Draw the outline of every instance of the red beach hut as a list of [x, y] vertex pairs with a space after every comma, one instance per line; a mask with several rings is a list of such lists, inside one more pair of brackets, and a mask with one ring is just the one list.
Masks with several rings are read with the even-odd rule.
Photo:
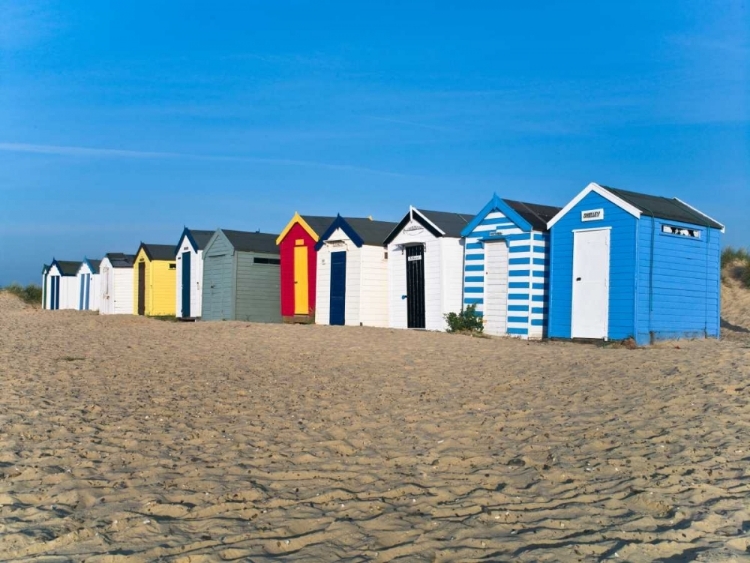
[[276, 243], [279, 247], [280, 263], [281, 315], [284, 322], [314, 322], [315, 313], [317, 252], [315, 246], [321, 236], [335, 219], [335, 217], [303, 216], [296, 212], [291, 220], [276, 239]]

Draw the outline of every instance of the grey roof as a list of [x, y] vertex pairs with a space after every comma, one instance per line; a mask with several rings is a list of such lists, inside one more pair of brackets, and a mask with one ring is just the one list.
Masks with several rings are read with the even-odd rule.
[[[336, 217], [313, 216], [307, 215], [301, 215], [305, 222], [316, 232], [318, 236], [322, 235], [336, 218]], [[346, 221], [349, 221], [348, 217]]]
[[215, 231], [203, 230], [195, 230], [189, 229], [190, 233], [198, 247], [198, 250], [203, 250]]
[[449, 237], [461, 237], [461, 232], [466, 225], [474, 218], [475, 214], [466, 214], [447, 212], [433, 211], [418, 209], [417, 210], [433, 223]]
[[145, 250], [149, 260], [153, 260], [170, 261], [175, 260], [175, 249], [174, 245], [155, 244], [145, 243], [141, 243], [141, 247]]
[[388, 235], [396, 228], [397, 224], [393, 222], [377, 221], [366, 218], [352, 218], [350, 219], [345, 219], [346, 221], [362, 239], [365, 245], [372, 245], [381, 246]]
[[88, 262], [93, 271], [93, 273], [98, 274], [99, 272], [101, 261], [100, 259], [87, 259]]
[[126, 254], [122, 253], [107, 253], [106, 257], [110, 262], [113, 268], [132, 268], [135, 259], [135, 255]]
[[54, 264], [55, 262], [62, 275], [71, 276], [77, 275], [78, 270], [83, 262], [79, 261], [63, 261], [55, 260]]
[[276, 243], [276, 239], [279, 235], [256, 232], [247, 232], [221, 229], [236, 251], [265, 253], [279, 255], [279, 249]]
[[601, 187], [630, 204], [634, 206], [647, 215], [652, 215], [664, 219], [677, 221], [719, 229], [724, 228], [721, 224], [694, 209], [675, 198], [670, 198], [655, 196], [613, 188], [606, 186]]
[[514, 200], [502, 199], [507, 204], [527, 221], [531, 224], [534, 230], [543, 231], [547, 231], [547, 223], [562, 209], [558, 207], [515, 201]]

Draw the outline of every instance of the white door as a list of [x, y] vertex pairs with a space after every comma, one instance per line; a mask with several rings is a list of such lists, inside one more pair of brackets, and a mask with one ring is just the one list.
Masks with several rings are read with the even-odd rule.
[[573, 279], [571, 333], [572, 338], [606, 339], [608, 331], [609, 283], [610, 257], [610, 229], [599, 229], [574, 232]]
[[505, 241], [485, 242], [485, 270], [484, 293], [484, 330], [487, 334], [496, 335], [505, 335], [507, 331], [507, 305], [508, 283], [508, 248]]

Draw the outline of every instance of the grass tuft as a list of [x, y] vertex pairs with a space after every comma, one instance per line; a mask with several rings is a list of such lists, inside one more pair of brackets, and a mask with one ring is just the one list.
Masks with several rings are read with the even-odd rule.
[[727, 274], [732, 278], [741, 282], [744, 287], [750, 288], [750, 253], [747, 249], [741, 248], [726, 247], [722, 250], [721, 259], [721, 264], [722, 270], [727, 270]]
[[24, 287], [20, 284], [14, 282], [2, 289], [2, 290], [18, 297], [28, 304], [41, 305], [42, 297], [42, 288], [39, 286], [34, 284], [30, 284]]

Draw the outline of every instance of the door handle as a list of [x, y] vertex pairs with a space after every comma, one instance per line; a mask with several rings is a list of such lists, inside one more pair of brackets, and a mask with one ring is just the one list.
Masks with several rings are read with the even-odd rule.
[[577, 281], [581, 281], [582, 278], [581, 277], [577, 277], [576, 280]]

